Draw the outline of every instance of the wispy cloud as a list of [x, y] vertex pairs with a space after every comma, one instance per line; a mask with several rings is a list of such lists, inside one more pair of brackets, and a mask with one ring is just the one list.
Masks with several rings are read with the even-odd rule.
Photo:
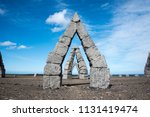
[[105, 3], [101, 5], [101, 8], [105, 8], [109, 6], [109, 3]]
[[21, 45], [16, 48], [18, 49], [25, 49], [30, 48], [24, 45]]
[[69, 6], [69, 5], [64, 2], [63, 0], [56, 0], [57, 3], [56, 8], [58, 9], [62, 9], [60, 10], [65, 9]]
[[6, 12], [7, 11], [1, 8], [0, 9], [0, 15], [4, 15]]
[[[113, 27], [109, 33], [109, 36], [106, 34], [104, 38], [97, 44], [102, 53], [106, 56], [107, 61], [110, 68], [113, 73], [119, 72], [124, 73], [133, 73], [143, 71], [146, 60], [148, 53], [150, 50], [150, 41], [149, 37], [150, 31], [150, 1], [145, 0], [141, 1], [134, 0], [130, 1], [130, 0], [123, 4], [122, 4], [114, 10], [112, 21], [110, 24]], [[99, 33], [105, 33], [101, 29]]]
[[51, 29], [53, 33], [54, 32], [58, 32], [64, 30], [68, 24], [70, 20], [69, 16], [65, 15], [67, 14], [67, 10], [65, 8], [63, 11], [57, 12], [52, 15], [51, 15], [47, 18], [45, 22], [48, 24], [52, 25], [56, 26], [55, 27]]
[[0, 46], [2, 46], [6, 47], [7, 50], [19, 49], [23, 49], [32, 48], [24, 45], [17, 45], [17, 43], [9, 41], [3, 41], [5, 42], [0, 42]]
[[9, 41], [3, 41], [5, 42], [0, 42], [0, 46], [15, 46], [16, 44], [16, 43]]

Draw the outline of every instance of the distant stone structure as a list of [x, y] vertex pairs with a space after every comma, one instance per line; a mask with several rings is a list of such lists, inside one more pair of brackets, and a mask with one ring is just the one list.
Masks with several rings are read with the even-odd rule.
[[5, 76], [5, 68], [3, 62], [2, 55], [0, 51], [0, 78], [6, 77]]
[[[72, 71], [75, 65], [76, 66], [77, 66], [78, 73], [79, 75], [79, 79], [86, 79], [88, 75], [88, 73], [86, 65], [84, 60], [82, 56], [79, 48], [72, 48], [71, 53], [70, 51], [70, 56], [67, 62], [66, 63], [64, 70], [63, 77], [63, 79], [67, 79], [72, 76]], [[77, 63], [74, 63], [74, 58], [76, 55]]]
[[75, 13], [75, 14], [70, 23], [70, 24], [64, 33], [63, 36], [61, 36], [58, 43], [53, 51], [49, 53], [48, 57], [47, 62], [44, 68], [43, 84], [43, 88], [58, 88], [61, 86], [62, 82], [62, 64], [70, 46], [72, 40], [75, 34], [77, 34], [78, 35], [84, 50], [86, 55], [89, 62], [90, 68], [90, 87], [99, 88], [106, 88], [109, 86], [110, 78], [110, 72], [107, 66], [104, 56], [100, 54], [99, 50], [97, 48], [92, 40], [81, 22], [79, 17], [77, 13]]
[[144, 74], [146, 77], [150, 77], [150, 53], [149, 53], [146, 64], [145, 65]]

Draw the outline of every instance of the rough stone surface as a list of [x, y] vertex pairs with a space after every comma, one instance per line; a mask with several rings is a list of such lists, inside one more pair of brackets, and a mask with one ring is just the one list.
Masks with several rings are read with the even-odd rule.
[[76, 23], [73, 22], [72, 21], [66, 30], [64, 34], [64, 36], [66, 36], [72, 38], [73, 38], [74, 34], [75, 36], [76, 30]]
[[82, 39], [82, 43], [85, 49], [86, 48], [90, 48], [90, 47], [95, 45], [91, 38], [89, 37], [91, 36], [86, 36]]
[[88, 36], [88, 34], [84, 26], [81, 22], [78, 22], [77, 25], [77, 33], [81, 41], [84, 37]]
[[5, 77], [5, 69], [2, 57], [1, 52], [0, 53], [0, 78]]
[[61, 71], [61, 68], [59, 64], [49, 63], [45, 66], [44, 71], [44, 75], [53, 75], [51, 76], [56, 75], [60, 75]]
[[[72, 75], [72, 71], [74, 67], [75, 66], [76, 66], [78, 71], [79, 77], [80, 79], [84, 79], [87, 78], [83, 76], [87, 76], [88, 72], [87, 73], [87, 68], [83, 58], [80, 52], [79, 48], [72, 48], [70, 56], [67, 62], [66, 63], [63, 75], [63, 79], [67, 79]], [[79, 63], [75, 63], [72, 61], [74, 61], [75, 54], [76, 55], [77, 61]]]
[[50, 88], [54, 89], [59, 88], [60, 88], [60, 81], [61, 77], [59, 76], [46, 76], [46, 74], [43, 78], [43, 89]]
[[[56, 46], [53, 52], [49, 54], [49, 55], [46, 66], [45, 65], [44, 71], [43, 84], [43, 88], [57, 88], [59, 84], [60, 87], [60, 80], [61, 80], [60, 76], [62, 76], [62, 71], [61, 66], [65, 57], [71, 42], [76, 32], [79, 37], [84, 50], [87, 57], [89, 61], [90, 65], [90, 78], [91, 80], [90, 85], [91, 87], [106, 88], [108, 87], [110, 75], [105, 59], [99, 52], [98, 48], [97, 48], [92, 40], [88, 34], [84, 26], [81, 22], [79, 17], [77, 13], [75, 13], [75, 14], [70, 23], [70, 24], [64, 33], [63, 36], [60, 37], [59, 41]], [[64, 77], [67, 78], [70, 74], [71, 76], [73, 66], [74, 54], [76, 54], [78, 64], [79, 72], [79, 77], [81, 78], [85, 78], [86, 74], [86, 65], [83, 59], [81, 54], [77, 48], [76, 51], [72, 50], [71, 53], [71, 55], [68, 60], [65, 67]]]
[[109, 85], [110, 80], [110, 76], [109, 69], [107, 68], [91, 68], [90, 71], [90, 87], [99, 88], [103, 88], [104, 89], [108, 87]]
[[150, 77], [150, 53], [149, 53], [146, 64], [145, 65], [144, 74], [146, 77]]
[[47, 63], [54, 63], [61, 64], [61, 63], [63, 59], [63, 57], [53, 52], [50, 52], [48, 56]]
[[64, 43], [64, 45], [69, 46], [71, 41], [71, 38], [66, 36], [62, 36], [61, 38], [60, 36], [59, 42]]
[[55, 53], [63, 57], [64, 56], [65, 56], [68, 50], [68, 47], [63, 44], [65, 43], [62, 43], [58, 42], [54, 50]]
[[73, 22], [79, 22], [80, 20], [80, 19], [77, 13], [75, 13], [73, 18], [72, 19]]

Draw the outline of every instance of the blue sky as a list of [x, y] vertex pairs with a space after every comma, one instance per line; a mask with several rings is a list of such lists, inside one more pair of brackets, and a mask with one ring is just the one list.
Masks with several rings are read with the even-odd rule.
[[[0, 50], [2, 53], [5, 66], [7, 73], [43, 73], [43, 69], [49, 52], [53, 50], [59, 38], [63, 33], [74, 13], [77, 12], [93, 40], [97, 46], [101, 54], [103, 54], [105, 57], [109, 67], [112, 74], [123, 73], [127, 74], [130, 73], [143, 73], [144, 67], [148, 54], [150, 51], [150, 37], [149, 39], [150, 31], [150, 0], [71, 0], [5, 0], [0, 0]], [[78, 37], [75, 36], [71, 45], [71, 46], [79, 46], [89, 69], [88, 62], [82, 48]], [[65, 57], [64, 65], [69, 55], [69, 51], [66, 58]], [[73, 73], [76, 73], [75, 69]]]

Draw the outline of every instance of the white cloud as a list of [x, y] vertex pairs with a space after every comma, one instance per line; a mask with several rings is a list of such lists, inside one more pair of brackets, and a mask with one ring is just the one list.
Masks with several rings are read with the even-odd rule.
[[28, 47], [24, 45], [21, 45], [16, 48], [18, 49], [24, 49], [28, 48]]
[[4, 9], [0, 8], [0, 15], [4, 15], [6, 12]]
[[24, 45], [17, 46], [17, 44], [13, 42], [9, 41], [3, 41], [5, 42], [0, 42], [0, 46], [2, 46], [6, 47], [7, 50], [19, 49], [23, 49], [32, 48]]
[[98, 43], [99, 47], [101, 51], [106, 57], [106, 59], [110, 68], [111, 72], [116, 73], [143, 73], [144, 67], [148, 53], [150, 50], [150, 40], [149, 36], [150, 32], [150, 1], [145, 0], [141, 1], [133, 0], [120, 5], [120, 7], [116, 8], [114, 12], [114, 16], [110, 25], [113, 25], [113, 28], [110, 33], [109, 36], [105, 36], [105, 38]]
[[48, 24], [54, 25], [55, 27], [51, 29], [53, 32], [57, 32], [65, 29], [69, 22], [69, 17], [66, 16], [67, 12], [67, 11], [65, 8], [63, 11], [57, 12], [52, 15], [51, 15], [47, 18], [45, 22]]
[[9, 41], [3, 41], [5, 42], [0, 42], [0, 46], [15, 46], [16, 44], [16, 43]]

